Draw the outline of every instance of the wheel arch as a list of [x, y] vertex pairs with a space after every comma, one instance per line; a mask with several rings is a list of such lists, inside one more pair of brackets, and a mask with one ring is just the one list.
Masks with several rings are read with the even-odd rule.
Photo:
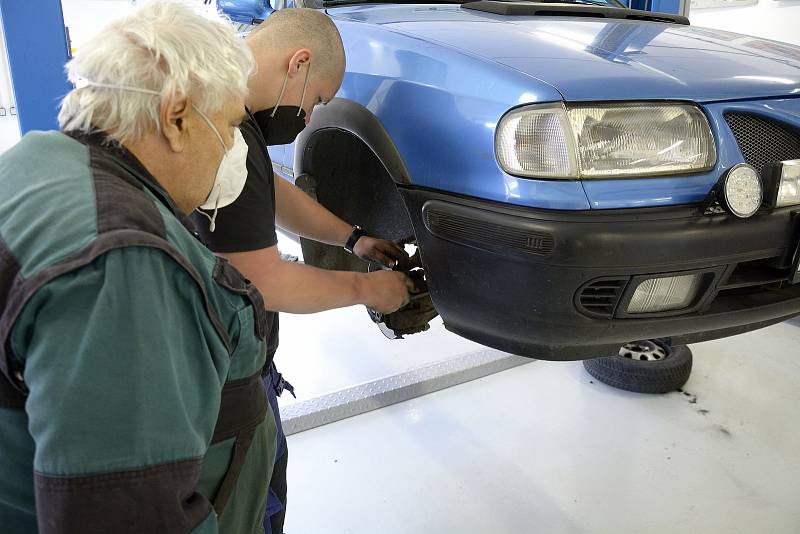
[[[335, 99], [327, 105], [318, 107], [314, 112], [311, 124], [298, 137], [295, 147], [294, 166], [295, 184], [338, 217], [350, 223], [362, 226], [371, 236], [394, 240], [407, 239], [414, 236], [414, 229], [405, 204], [397, 186], [410, 182], [406, 166], [388, 134], [379, 121], [369, 110], [351, 100]], [[303, 254], [307, 264], [328, 269], [358, 271], [365, 270], [367, 265], [338, 248], [301, 238]]]
[[344, 131], [356, 137], [369, 148], [381, 163], [389, 176], [397, 184], [411, 184], [411, 179], [407, 166], [388, 133], [379, 120], [372, 112], [357, 102], [348, 99], [335, 98], [326, 105], [319, 106], [314, 110], [311, 123], [301, 133], [296, 140], [294, 160], [294, 175], [314, 174], [313, 163], [314, 140], [323, 132], [331, 129]]

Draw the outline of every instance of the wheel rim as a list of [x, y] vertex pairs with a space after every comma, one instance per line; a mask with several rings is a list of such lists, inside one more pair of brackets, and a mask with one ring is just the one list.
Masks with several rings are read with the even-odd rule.
[[661, 361], [669, 357], [671, 352], [668, 346], [656, 340], [644, 340], [627, 343], [620, 348], [619, 356], [636, 361], [651, 362], [656, 362]]

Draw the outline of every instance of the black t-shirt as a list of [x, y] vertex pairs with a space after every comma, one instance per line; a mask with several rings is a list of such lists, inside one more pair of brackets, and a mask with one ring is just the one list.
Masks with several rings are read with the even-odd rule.
[[[218, 210], [215, 231], [209, 232], [210, 221], [205, 217], [196, 213], [192, 213], [192, 219], [202, 239], [213, 252], [222, 253], [245, 252], [271, 247], [277, 245], [277, 237], [275, 223], [275, 203], [274, 174], [265, 139], [254, 117], [248, 109], [247, 118], [239, 125], [242, 135], [248, 146], [247, 166], [248, 176], [241, 195], [231, 204]], [[278, 313], [269, 312], [267, 319], [271, 326], [268, 338], [268, 363], [278, 346]], [[205, 211], [211, 216], [214, 211]]]
[[[248, 146], [247, 167], [248, 177], [241, 195], [230, 205], [219, 209], [216, 219], [216, 227], [214, 232], [209, 231], [209, 220], [201, 215], [193, 214], [193, 219], [203, 239], [212, 251], [221, 253], [244, 252], [267, 248], [277, 244], [277, 237], [275, 227], [275, 212], [274, 175], [265, 140], [252, 114], [248, 110], [247, 117], [240, 125], [242, 135]], [[211, 216], [214, 211], [205, 211]]]

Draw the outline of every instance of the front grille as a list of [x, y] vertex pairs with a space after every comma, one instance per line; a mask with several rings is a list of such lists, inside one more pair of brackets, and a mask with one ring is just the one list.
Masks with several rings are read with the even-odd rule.
[[579, 310], [587, 315], [595, 317], [611, 318], [613, 315], [628, 281], [628, 277], [621, 277], [617, 278], [607, 278], [593, 281], [582, 287], [578, 292], [576, 300], [576, 304]]
[[555, 245], [554, 237], [545, 233], [533, 232], [493, 223], [486, 221], [480, 221], [435, 208], [425, 210], [426, 225], [431, 232], [439, 237], [455, 242], [489, 249], [512, 250], [538, 255], [546, 256], [553, 252]]
[[766, 118], [746, 113], [726, 113], [725, 118], [735, 137], [746, 162], [763, 174], [764, 167], [769, 164], [781, 161], [800, 159], [800, 137], [797, 132]]

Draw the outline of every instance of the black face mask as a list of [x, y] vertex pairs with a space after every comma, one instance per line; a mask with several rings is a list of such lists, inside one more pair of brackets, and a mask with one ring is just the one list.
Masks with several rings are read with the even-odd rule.
[[272, 117], [273, 109], [266, 110], [255, 113], [254, 117], [265, 139], [267, 145], [271, 146], [276, 145], [283, 145], [292, 143], [303, 129], [306, 127], [305, 118], [305, 111], [296, 106], [278, 106], [274, 111], [274, 117]]

